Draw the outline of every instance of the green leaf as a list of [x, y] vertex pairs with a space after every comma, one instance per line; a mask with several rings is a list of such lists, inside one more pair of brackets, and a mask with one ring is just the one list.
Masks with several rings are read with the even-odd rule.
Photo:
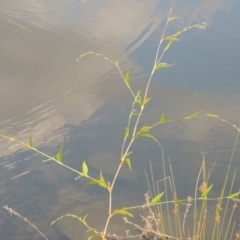
[[130, 114], [130, 118], [135, 115], [138, 115], [137, 111], [134, 109], [133, 109]]
[[236, 192], [238, 193], [231, 194], [228, 198], [232, 199], [236, 199], [240, 194], [240, 192]]
[[74, 179], [76, 180], [86, 175], [82, 174], [84, 173], [79, 172], [79, 176]]
[[126, 157], [132, 154], [134, 152], [129, 152], [124, 156]]
[[130, 126], [128, 125], [125, 130], [125, 137], [126, 139], [129, 135], [130, 130]]
[[148, 133], [138, 133], [135, 137], [135, 139], [139, 137], [144, 137], [151, 138], [152, 139], [160, 145], [160, 144], [156, 138], [152, 135]]
[[164, 113], [162, 113], [160, 121], [160, 123], [165, 123], [167, 121]]
[[206, 116], [218, 118], [220, 117], [217, 115], [210, 114], [206, 114]]
[[103, 186], [107, 187], [107, 184], [103, 175], [101, 171], [100, 174], [100, 181]]
[[190, 119], [194, 118], [198, 116], [201, 111], [202, 113], [202, 110], [199, 111], [193, 114], [191, 114], [187, 117], [184, 118], [186, 119]]
[[120, 209], [116, 209], [113, 213], [113, 215], [120, 214], [122, 215], [126, 215], [132, 217], [134, 216], [129, 212], [126, 210], [124, 209], [126, 208], [121, 208], [123, 209], [118, 210]]
[[140, 132], [147, 132], [153, 127], [149, 126], [144, 126], [140, 128]]
[[172, 41], [181, 41], [181, 40], [173, 36], [165, 36], [167, 37], [163, 38], [163, 41], [167, 41], [165, 40]]
[[124, 160], [128, 166], [130, 170], [131, 171], [132, 171], [131, 166], [131, 162], [130, 158], [125, 158], [125, 160]]
[[62, 161], [62, 157], [63, 147], [63, 143], [62, 143], [58, 150], [58, 151], [56, 155], [56, 160], [61, 163]]
[[206, 199], [211, 190], [213, 186], [213, 184], [209, 187], [202, 193], [201, 198]]
[[152, 99], [150, 98], [146, 98], [143, 102], [142, 104], [145, 105]]
[[133, 103], [133, 104], [136, 103], [137, 103], [141, 93], [139, 90], [135, 96]]
[[84, 223], [86, 223], [86, 219], [89, 214], [86, 214], [82, 219], [81, 217], [81, 221]]
[[100, 185], [101, 186], [99, 182], [96, 180], [91, 180], [89, 181], [88, 181], [86, 185]]
[[169, 22], [176, 19], [181, 18], [179, 17], [172, 17], [168, 19], [168, 23]]
[[173, 66], [173, 64], [161, 63], [157, 65], [155, 65], [154, 69], [155, 71], [161, 69]]
[[90, 240], [99, 235], [95, 234], [92, 234], [86, 239], [89, 240]]
[[85, 160], [82, 162], [82, 172], [84, 176], [88, 176], [88, 167]]
[[95, 180], [93, 179], [89, 181], [86, 185], [97, 185], [103, 188], [108, 188], [107, 184], [105, 184], [107, 183], [103, 181], [103, 182], [100, 180]]
[[174, 41], [169, 41], [164, 50], [164, 52], [168, 50], [173, 42]]
[[32, 149], [33, 147], [32, 134], [33, 133], [30, 133], [29, 138], [29, 145]]
[[174, 203], [177, 204], [182, 204], [183, 205], [184, 204], [183, 201], [180, 200], [176, 198], [175, 200], [174, 198]]
[[159, 194], [155, 197], [154, 197], [150, 203], [151, 204], [153, 204], [158, 203], [164, 194], [164, 192], [163, 192]]
[[135, 96], [134, 100], [132, 104], [135, 105], [136, 103], [140, 104], [141, 102], [141, 94], [140, 96], [141, 92], [139, 90]]
[[130, 82], [130, 70], [128, 70], [125, 75], [125, 79], [124, 79], [126, 84], [129, 86]]

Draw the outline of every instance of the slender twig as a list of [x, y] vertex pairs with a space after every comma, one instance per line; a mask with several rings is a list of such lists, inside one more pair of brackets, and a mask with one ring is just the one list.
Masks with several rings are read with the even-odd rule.
[[49, 240], [37, 227], [26, 218], [24, 217], [13, 209], [8, 207], [7, 205], [3, 206], [3, 208], [7, 210], [9, 213], [10, 214], [12, 214], [19, 217], [26, 222], [40, 234], [45, 240]]
[[198, 175], [195, 188], [194, 201], [194, 217], [193, 232], [193, 236], [194, 236], [196, 232], [196, 228], [197, 214], [196, 206], [197, 202], [196, 204], [197, 200], [196, 202], [197, 198], [197, 191], [199, 183], [201, 173], [203, 168], [203, 164], [202, 164], [200, 169]]
[[[79, 60], [86, 56], [92, 54], [96, 56], [98, 56], [109, 62], [115, 66], [115, 68], [116, 66], [123, 80], [125, 81], [125, 78], [120, 67], [119, 66], [118, 62], [116, 61], [115, 63], [114, 61], [99, 53], [93, 52], [89, 52], [85, 53], [79, 56], [76, 61], [81, 61]], [[134, 98], [135, 98], [135, 94], [134, 93], [128, 84], [127, 86], [131, 93]]]

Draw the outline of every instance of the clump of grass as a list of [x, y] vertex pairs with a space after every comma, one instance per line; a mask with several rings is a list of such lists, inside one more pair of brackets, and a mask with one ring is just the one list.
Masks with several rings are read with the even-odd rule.
[[[232, 193], [236, 171], [230, 180], [228, 175], [232, 159], [230, 160], [223, 185], [218, 197], [209, 197], [214, 184], [210, 184], [210, 178], [213, 168], [207, 170], [204, 155], [203, 156], [202, 164], [197, 177], [195, 187], [195, 191], [192, 196], [188, 196], [184, 199], [179, 199], [176, 186], [174, 179], [174, 174], [169, 160], [167, 170], [163, 152], [162, 153], [162, 166], [164, 170], [164, 178], [160, 180], [155, 180], [153, 173], [152, 165], [150, 163], [150, 176], [145, 172], [149, 188], [149, 192], [145, 196], [146, 201], [144, 205], [128, 208], [128, 210], [147, 208], [149, 212], [144, 216], [140, 215], [143, 221], [144, 225], [138, 225], [125, 218], [124, 221], [128, 224], [132, 225], [136, 231], [140, 232], [140, 237], [147, 240], [158, 239], [173, 239], [204, 240], [209, 239], [234, 240], [238, 240], [240, 236], [236, 228], [240, 229], [237, 225], [237, 221], [234, 218], [234, 213], [236, 216], [236, 210], [240, 195], [240, 191]], [[230, 181], [230, 188], [226, 190], [226, 182]], [[168, 169], [169, 175], [165, 175]], [[233, 152], [236, 150], [233, 147]], [[238, 140], [238, 134], [236, 141]]]
[[[171, 35], [166, 35], [166, 30], [170, 22], [177, 20], [177, 17], [172, 17], [173, 2], [168, 14], [158, 46], [150, 75], [143, 90], [135, 92], [131, 86], [131, 75], [130, 70], [124, 72], [120, 67], [118, 61], [114, 61], [99, 53], [89, 52], [83, 54], [76, 60], [78, 61], [91, 54], [102, 58], [115, 66], [132, 97], [132, 105], [126, 125], [119, 160], [119, 165], [112, 180], [106, 180], [103, 172], [99, 172], [99, 178], [93, 178], [89, 172], [87, 161], [83, 161], [81, 171], [72, 168], [62, 161], [63, 143], [59, 147], [56, 156], [50, 156], [34, 147], [32, 134], [30, 134], [28, 144], [5, 135], [1, 136], [38, 153], [48, 160], [45, 161], [52, 161], [76, 173], [77, 175], [76, 179], [83, 178], [89, 179], [87, 185], [96, 185], [105, 189], [108, 195], [108, 214], [103, 230], [99, 231], [86, 220], [88, 215], [82, 216], [78, 216], [74, 214], [67, 214], [59, 217], [50, 224], [53, 224], [65, 217], [75, 218], [85, 226], [90, 233], [88, 240], [95, 238], [106, 240], [131, 239], [139, 237], [146, 240], [187, 239], [196, 240], [209, 239], [206, 234], [208, 222], [208, 201], [216, 201], [215, 216], [212, 225], [212, 232], [211, 239], [234, 239], [234, 230], [237, 222], [233, 220], [233, 214], [239, 201], [240, 192], [232, 193], [233, 179], [229, 193], [226, 194], [226, 185], [229, 178], [229, 170], [232, 162], [239, 136], [239, 128], [216, 115], [210, 114], [205, 114], [201, 111], [180, 118], [172, 119], [167, 119], [164, 113], [159, 114], [160, 117], [155, 124], [140, 126], [140, 120], [146, 107], [151, 100], [149, 96], [149, 88], [154, 74], [158, 71], [172, 66], [174, 64], [162, 62], [163, 57], [174, 42], [178, 41], [181, 34], [192, 28], [205, 29], [206, 23], [194, 25], [183, 29]], [[178, 199], [173, 170], [169, 161], [169, 175], [167, 175], [166, 166], [163, 151], [162, 158], [164, 176], [161, 181], [155, 181], [151, 166], [151, 182], [146, 174], [149, 187], [149, 193], [145, 194], [145, 198], [146, 202], [140, 206], [125, 207], [121, 206], [117, 209], [113, 209], [113, 191], [120, 172], [125, 163], [131, 172], [131, 149], [134, 142], [139, 138], [148, 138], [154, 141], [160, 146], [159, 142], [151, 132], [159, 125], [166, 124], [177, 121], [187, 120], [201, 117], [211, 117], [229, 124], [237, 130], [237, 136], [228, 167], [224, 183], [219, 198], [208, 198], [213, 186], [209, 182], [210, 172], [207, 171], [204, 158], [197, 180], [194, 195], [185, 199]], [[128, 232], [126, 236], [120, 236], [108, 233], [110, 220], [117, 215], [125, 215], [124, 222], [134, 227], [135, 233], [131, 235]], [[139, 215], [144, 224], [140, 225], [129, 221], [127, 217], [133, 217], [132, 210], [143, 208], [148, 210], [147, 215]], [[226, 208], [227, 210], [231, 199], [234, 203], [230, 220], [226, 223], [227, 214], [225, 209], [222, 220], [220, 220], [221, 212], [225, 199], [226, 201]], [[193, 210], [192, 223], [189, 227], [186, 222], [192, 208]], [[239, 239], [239, 233], [237, 233], [235, 239]], [[163, 183], [163, 190], [161, 190], [160, 183]], [[223, 227], [227, 227], [226, 232]]]

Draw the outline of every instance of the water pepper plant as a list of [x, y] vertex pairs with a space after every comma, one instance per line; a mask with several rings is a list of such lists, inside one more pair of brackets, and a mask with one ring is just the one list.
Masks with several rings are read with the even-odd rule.
[[[53, 224], [65, 217], [71, 217], [76, 219], [84, 225], [89, 233], [87, 240], [95, 238], [103, 240], [114, 240], [136, 238], [138, 237], [147, 240], [160, 239], [164, 240], [169, 239], [187, 239], [191, 240], [210, 239], [206, 238], [207, 218], [207, 205], [208, 201], [216, 201], [215, 217], [212, 224], [211, 239], [236, 239], [240, 239], [240, 233], [233, 234], [237, 223], [233, 221], [233, 213], [239, 201], [240, 192], [231, 192], [235, 177], [235, 174], [232, 179], [231, 188], [226, 196], [226, 187], [229, 177], [229, 172], [238, 141], [240, 129], [231, 123], [217, 115], [205, 113], [201, 110], [183, 117], [172, 119], [168, 119], [164, 113], [160, 113], [156, 123], [151, 125], [141, 125], [140, 120], [145, 109], [152, 100], [149, 94], [149, 89], [153, 76], [157, 72], [173, 66], [175, 64], [163, 62], [163, 57], [175, 42], [179, 41], [182, 34], [187, 31], [194, 28], [201, 29], [206, 29], [207, 23], [197, 24], [182, 29], [170, 35], [166, 35], [166, 30], [170, 23], [178, 20], [178, 17], [172, 16], [174, 1], [170, 9], [160, 38], [151, 72], [143, 90], [135, 92], [131, 86], [131, 70], [122, 71], [118, 61], [114, 61], [99, 53], [89, 52], [83, 54], [76, 60], [79, 61], [89, 55], [94, 55], [101, 58], [115, 66], [128, 90], [132, 97], [131, 107], [124, 132], [123, 141], [119, 158], [119, 164], [114, 176], [110, 181], [106, 179], [103, 172], [99, 172], [99, 178], [91, 177], [86, 159], [82, 163], [82, 168], [79, 170], [72, 168], [63, 162], [63, 142], [60, 146], [55, 156], [50, 156], [34, 147], [32, 134], [30, 132], [29, 142], [25, 143], [2, 133], [1, 137], [22, 145], [22, 146], [38, 153], [48, 160], [45, 161], [52, 161], [64, 167], [77, 174], [76, 179], [83, 178], [88, 179], [87, 185], [97, 185], [101, 188], [105, 189], [108, 196], [108, 215], [103, 230], [99, 231], [87, 221], [88, 215], [82, 216], [78, 216], [74, 214], [67, 214], [59, 217], [50, 224]], [[194, 196], [183, 199], [178, 199], [176, 188], [174, 181], [174, 176], [170, 162], [168, 163], [170, 175], [166, 175], [166, 164], [162, 150], [162, 158], [164, 173], [162, 181], [164, 184], [164, 191], [160, 191], [159, 183], [153, 180], [151, 184], [147, 174], [149, 189], [145, 196], [145, 202], [140, 206], [136, 206], [113, 208], [113, 191], [120, 172], [125, 163], [131, 172], [132, 168], [131, 159], [133, 143], [140, 138], [148, 138], [156, 143], [160, 146], [159, 142], [152, 132], [156, 128], [160, 125], [178, 121], [188, 120], [202, 117], [209, 117], [229, 124], [237, 130], [237, 134], [226, 174], [225, 180], [219, 198], [210, 198], [209, 195], [215, 184], [209, 183], [210, 174], [206, 168], [204, 156], [201, 168], [198, 174]], [[117, 215], [123, 215], [125, 223], [130, 224], [135, 230], [136, 234], [123, 236], [108, 233], [110, 220]], [[132, 209], [146, 208], [149, 214], [143, 218], [144, 226], [140, 226], [128, 220], [128, 217], [133, 217]], [[234, 204], [230, 220], [226, 222], [226, 212], [224, 213], [222, 223], [220, 218], [223, 202], [226, 201], [225, 207], [228, 207], [230, 199]], [[193, 204], [193, 216], [192, 231], [186, 231], [186, 217]], [[27, 220], [29, 224], [33, 227], [47, 240], [46, 236]], [[15, 211], [8, 207], [4, 206], [9, 212], [19, 216]], [[183, 218], [179, 208], [185, 208]], [[151, 167], [151, 175], [154, 180], [152, 168]], [[169, 184], [170, 188], [166, 185]]]

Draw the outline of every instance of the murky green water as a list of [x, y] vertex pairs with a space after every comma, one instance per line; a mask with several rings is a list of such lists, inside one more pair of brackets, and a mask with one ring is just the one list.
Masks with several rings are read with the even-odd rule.
[[[96, 51], [114, 60], [118, 59], [123, 70], [131, 69], [131, 82], [135, 91], [143, 89], [150, 73], [157, 46], [170, 5], [169, 1], [118, 1], [96, 0], [52, 1], [2, 0], [0, 4], [0, 84], [0, 133], [5, 133], [20, 140], [27, 141], [29, 132], [33, 134], [34, 144], [41, 150], [51, 155], [55, 155], [59, 145], [64, 141], [64, 162], [80, 170], [82, 160], [86, 159], [93, 176], [102, 170], [108, 179], [112, 179], [117, 166], [124, 133], [131, 104], [131, 96], [115, 68], [111, 64], [91, 55], [76, 63], [77, 56], [88, 51]], [[171, 68], [160, 71], [154, 76], [150, 91], [152, 100], [143, 117], [143, 125], [157, 121], [163, 112], [170, 119], [187, 116], [202, 109], [204, 113], [216, 114], [240, 127], [240, 100], [239, 35], [238, 28], [240, 22], [239, 13], [240, 5], [238, 1], [177, 1], [172, 14], [181, 18], [166, 29], [168, 34], [186, 26], [206, 21], [209, 25], [206, 30], [194, 29], [183, 34], [180, 42], [174, 44], [162, 61], [176, 64]], [[0, 138], [0, 196], [0, 239], [41, 239], [39, 235], [23, 221], [14, 216], [10, 216], [1, 206], [8, 205], [26, 217], [43, 231], [49, 239], [83, 239], [85, 231], [81, 224], [72, 219], [64, 219], [51, 228], [50, 222], [58, 217], [67, 213], [74, 213], [80, 215], [90, 214], [89, 221], [100, 230], [103, 226], [107, 212], [107, 197], [106, 192], [94, 186], [83, 187], [86, 181], [82, 180], [74, 181], [76, 175], [50, 162], [43, 163], [41, 157], [18, 146], [9, 149], [12, 145]], [[160, 142], [167, 158], [171, 161], [180, 196], [185, 197], [193, 193], [196, 177], [202, 162], [202, 150], [209, 167], [217, 161], [211, 180], [215, 185], [214, 194], [220, 189], [236, 136], [236, 130], [227, 124], [208, 117], [159, 126], [153, 133]], [[149, 170], [149, 161], [153, 162], [155, 177], [161, 180], [161, 153], [155, 143], [146, 139], [134, 144], [132, 162], [133, 172], [129, 173], [127, 166], [122, 172], [116, 186], [115, 199], [115, 207], [132, 205], [143, 203], [147, 186], [143, 169]], [[120, 219], [112, 222], [111, 231], [121, 233], [125, 228]], [[239, 167], [239, 145], [238, 143], [231, 172]], [[236, 175], [234, 191], [239, 189], [240, 175]]]

